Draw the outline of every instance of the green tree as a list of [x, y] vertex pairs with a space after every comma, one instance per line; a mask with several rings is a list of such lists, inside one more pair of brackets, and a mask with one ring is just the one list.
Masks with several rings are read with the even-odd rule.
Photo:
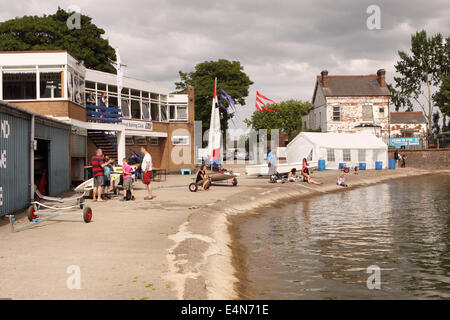
[[432, 86], [436, 87], [440, 85], [442, 75], [448, 73], [448, 67], [449, 55], [448, 51], [450, 38], [443, 39], [442, 35], [439, 33], [431, 37], [427, 37], [426, 31], [423, 30], [411, 36], [411, 45], [410, 54], [402, 51], [398, 52], [400, 59], [395, 66], [396, 70], [401, 76], [394, 77], [395, 85], [389, 85], [392, 95], [392, 101], [397, 111], [401, 108], [413, 109], [414, 105], [420, 106], [426, 116], [428, 123], [428, 132], [430, 136], [432, 132], [432, 119], [433, 111]]
[[[175, 83], [177, 89], [184, 89], [190, 86], [195, 86], [195, 119], [202, 121], [203, 130], [209, 129], [214, 86], [214, 79], [217, 78], [217, 92], [219, 95], [222, 88], [232, 97], [234, 104], [245, 105], [245, 98], [249, 93], [249, 88], [253, 83], [244, 71], [242, 66], [239, 61], [230, 61], [223, 59], [216, 61], [207, 61], [197, 64], [193, 72], [185, 73], [179, 70], [180, 81]], [[219, 108], [221, 116], [221, 129], [228, 129], [228, 120], [234, 116], [231, 111], [229, 115], [223, 108]], [[226, 109], [228, 106], [226, 102], [219, 99]]]
[[439, 108], [443, 116], [443, 131], [448, 131], [447, 118], [448, 116], [450, 119], [450, 76], [443, 76], [441, 85], [439, 91], [435, 93], [434, 98], [433, 96], [434, 101]]
[[16, 18], [0, 23], [0, 51], [25, 51], [48, 50], [66, 50], [78, 60], [83, 60], [86, 67], [97, 70], [114, 73], [115, 69], [108, 59], [115, 61], [115, 51], [109, 44], [108, 40], [101, 38], [106, 32], [92, 23], [92, 18], [85, 15], [81, 15], [81, 28], [70, 30], [67, 26], [67, 20], [73, 14], [62, 9], [58, 8], [55, 14], [39, 16], [27, 16]]
[[290, 141], [294, 138], [296, 134], [302, 130], [302, 117], [307, 114], [312, 105], [308, 102], [304, 102], [299, 100], [293, 100], [291, 99], [280, 103], [279, 105], [271, 104], [267, 107], [276, 111], [277, 112], [261, 111], [256, 111], [252, 114], [251, 119], [245, 119], [244, 122], [255, 130], [263, 129], [267, 129], [269, 136], [271, 129], [278, 129], [280, 132], [288, 134]]

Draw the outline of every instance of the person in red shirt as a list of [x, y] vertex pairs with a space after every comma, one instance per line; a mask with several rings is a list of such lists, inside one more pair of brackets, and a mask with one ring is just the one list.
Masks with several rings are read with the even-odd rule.
[[94, 181], [93, 196], [93, 201], [103, 202], [101, 196], [104, 183], [104, 166], [111, 164], [114, 161], [111, 159], [107, 162], [103, 162], [103, 154], [101, 149], [97, 149], [95, 157], [93, 156], [90, 163], [92, 167], [92, 172]]

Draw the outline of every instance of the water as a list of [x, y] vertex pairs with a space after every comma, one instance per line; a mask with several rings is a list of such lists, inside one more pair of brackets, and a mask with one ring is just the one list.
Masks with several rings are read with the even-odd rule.
[[[239, 236], [237, 248], [241, 259], [238, 263], [242, 281], [239, 287], [241, 298], [258, 299], [450, 299], [450, 175], [435, 175], [425, 177], [405, 179], [377, 185], [304, 199], [294, 204], [287, 204], [279, 208], [263, 210], [261, 215], [251, 216], [234, 221], [234, 230]], [[381, 289], [367, 289], [367, 279], [372, 273], [367, 273], [367, 268], [373, 264], [380, 268]]]

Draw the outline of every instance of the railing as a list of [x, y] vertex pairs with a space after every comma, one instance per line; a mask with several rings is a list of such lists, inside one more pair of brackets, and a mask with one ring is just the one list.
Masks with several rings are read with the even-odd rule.
[[122, 114], [120, 108], [112, 106], [106, 107], [108, 106], [100, 106], [89, 104], [87, 106], [86, 104], [87, 121], [101, 123], [121, 123]]

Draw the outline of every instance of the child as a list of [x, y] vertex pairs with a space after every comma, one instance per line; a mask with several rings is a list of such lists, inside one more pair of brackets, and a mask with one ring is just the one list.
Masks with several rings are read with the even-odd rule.
[[131, 174], [132, 170], [128, 163], [128, 159], [127, 158], [123, 158], [123, 163], [122, 167], [123, 175], [123, 187], [124, 195], [122, 200], [120, 201], [126, 201], [127, 190], [130, 190], [131, 194], [131, 200], [135, 200]]
[[344, 187], [349, 187], [347, 186], [349, 185], [345, 184], [344, 173], [340, 173], [340, 174], [337, 180], [337, 185]]
[[297, 182], [299, 180], [296, 172], [296, 168], [292, 168], [290, 172], [289, 171], [288, 180], [290, 182]]

